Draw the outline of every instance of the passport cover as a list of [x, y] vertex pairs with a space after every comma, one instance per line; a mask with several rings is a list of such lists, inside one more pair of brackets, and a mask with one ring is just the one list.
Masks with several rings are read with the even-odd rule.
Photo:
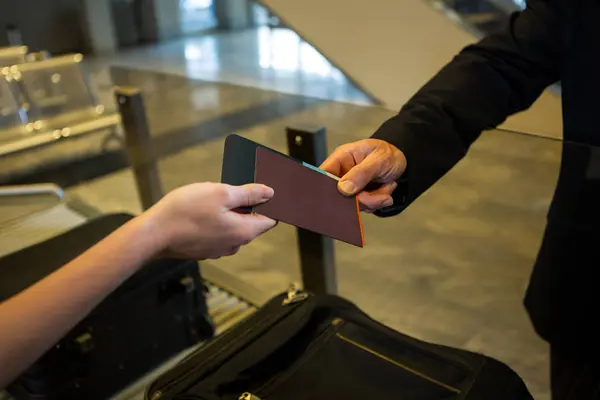
[[256, 149], [262, 147], [282, 156], [327, 175], [337, 180], [340, 179], [316, 167], [304, 162], [295, 159], [285, 154], [236, 134], [230, 134], [225, 139], [221, 179], [221, 183], [237, 186], [255, 182]]
[[231, 134], [226, 137], [224, 147], [223, 162], [222, 167], [221, 182], [235, 186], [238, 186], [254, 182], [254, 173], [256, 158], [256, 150], [260, 145], [257, 143], [236, 134]]
[[[236, 134], [230, 134], [225, 138], [221, 178], [221, 183], [237, 186], [254, 183], [256, 158], [256, 151], [260, 146], [285, 157], [287, 156], [273, 150], [251, 140]], [[241, 207], [236, 211], [247, 213], [252, 212], [252, 207]]]
[[363, 233], [357, 197], [345, 197], [337, 190], [337, 181], [313, 168], [309, 168], [294, 160], [263, 147], [258, 147], [256, 151], [255, 182], [267, 185], [273, 188], [275, 192], [274, 197], [267, 202], [254, 207], [254, 212], [267, 216], [276, 220], [291, 224], [356, 246], [363, 247], [364, 243]]

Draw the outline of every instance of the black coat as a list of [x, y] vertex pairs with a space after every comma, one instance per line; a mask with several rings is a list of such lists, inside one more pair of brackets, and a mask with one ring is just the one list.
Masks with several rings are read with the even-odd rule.
[[408, 170], [395, 196], [394, 212], [399, 212], [434, 183], [461, 159], [482, 130], [495, 127], [512, 114], [528, 108], [549, 85], [561, 80], [562, 90], [564, 131], [563, 153], [560, 176], [548, 217], [548, 222], [542, 247], [535, 265], [525, 303], [537, 331], [545, 338], [554, 343], [587, 345], [600, 335], [600, 327], [595, 319], [600, 311], [600, 293], [596, 293], [599, 287], [600, 253], [600, 146], [600, 122], [600, 0], [529, 0], [525, 10], [512, 16], [506, 29], [466, 48], [447, 65], [406, 104], [398, 115], [385, 122], [374, 136], [394, 144], [405, 153], [408, 161]]

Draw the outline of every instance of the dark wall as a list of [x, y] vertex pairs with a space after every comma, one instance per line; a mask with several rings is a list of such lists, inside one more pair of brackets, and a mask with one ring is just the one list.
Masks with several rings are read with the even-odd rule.
[[45, 50], [54, 54], [84, 51], [84, 38], [82, 33], [81, 12], [81, 0], [0, 0], [0, 31], [0, 46], [8, 45], [5, 29], [7, 24], [14, 24], [20, 29], [24, 44], [30, 47], [31, 51]]

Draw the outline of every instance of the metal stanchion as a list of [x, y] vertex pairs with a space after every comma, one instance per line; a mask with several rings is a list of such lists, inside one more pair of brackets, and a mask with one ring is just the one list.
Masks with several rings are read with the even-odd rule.
[[139, 89], [128, 87], [115, 87], [115, 94], [120, 113], [125, 134], [126, 150], [134, 172], [137, 189], [143, 208], [148, 209], [162, 197], [163, 193], [157, 166], [157, 158], [153, 147], [141, 93]]
[[[316, 294], [337, 294], [337, 286], [334, 256], [334, 244], [332, 239], [297, 227], [297, 236], [300, 255], [301, 269], [304, 288]], [[289, 126], [286, 130], [289, 155], [294, 158], [307, 163], [318, 166], [324, 161], [327, 153], [326, 136], [326, 131], [324, 127]]]

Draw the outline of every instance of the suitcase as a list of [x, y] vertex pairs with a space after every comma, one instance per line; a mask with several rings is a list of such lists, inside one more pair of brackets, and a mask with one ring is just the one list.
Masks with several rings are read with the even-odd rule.
[[[123, 283], [60, 341], [14, 382], [7, 389], [16, 399], [103, 399], [115, 393], [179, 352], [211, 336], [213, 332], [204, 297], [204, 290], [197, 262], [164, 259], [151, 262]], [[16, 294], [68, 262], [133, 217], [125, 214], [114, 214], [101, 217], [53, 238], [0, 259], [0, 302]]]
[[186, 360], [161, 376], [148, 387], [145, 400], [217, 400], [330, 400], [334, 399], [473, 400], [511, 400], [532, 399], [524, 383], [516, 373], [500, 362], [480, 354], [420, 341], [386, 327], [369, 317], [350, 302], [335, 296], [316, 296], [295, 289], [274, 298], [252, 316], [190, 355]]

